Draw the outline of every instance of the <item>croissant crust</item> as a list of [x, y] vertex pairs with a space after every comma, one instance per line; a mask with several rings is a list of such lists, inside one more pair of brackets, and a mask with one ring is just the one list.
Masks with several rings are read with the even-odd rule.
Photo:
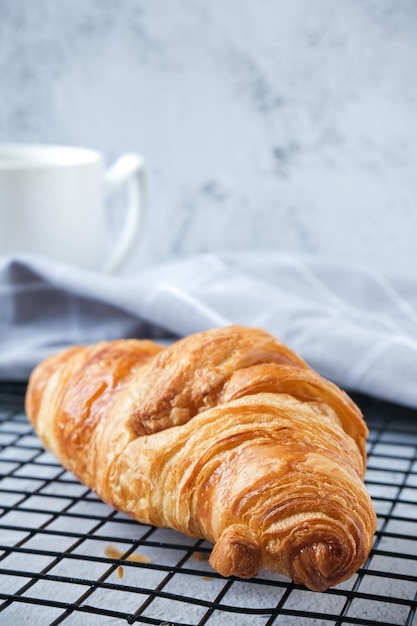
[[68, 469], [109, 504], [144, 523], [171, 528], [214, 543], [209, 563], [223, 576], [254, 577], [262, 567], [281, 574], [320, 592], [352, 576], [369, 556], [375, 530], [375, 513], [364, 483], [367, 428], [359, 409], [344, 392], [318, 374], [286, 346], [261, 329], [232, 326], [191, 335], [165, 348], [151, 341], [129, 339], [69, 348], [37, 365], [30, 378], [26, 398], [27, 414], [44, 443]]

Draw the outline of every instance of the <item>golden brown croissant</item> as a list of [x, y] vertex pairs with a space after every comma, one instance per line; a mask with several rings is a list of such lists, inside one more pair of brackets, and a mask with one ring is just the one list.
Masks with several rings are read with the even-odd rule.
[[146, 340], [122, 340], [100, 343], [93, 347], [72, 347], [38, 365], [30, 379], [26, 399], [27, 413], [41, 439], [64, 466], [112, 506], [147, 524], [173, 528], [189, 535], [205, 538], [215, 544], [209, 562], [219, 573], [244, 578], [255, 576], [262, 567], [285, 575], [313, 590], [323, 590], [350, 577], [365, 561], [371, 549], [375, 527], [375, 512], [364, 485], [366, 425], [358, 408], [346, 394], [312, 370], [304, 361], [271, 335], [258, 329], [233, 326], [192, 335], [165, 348]]

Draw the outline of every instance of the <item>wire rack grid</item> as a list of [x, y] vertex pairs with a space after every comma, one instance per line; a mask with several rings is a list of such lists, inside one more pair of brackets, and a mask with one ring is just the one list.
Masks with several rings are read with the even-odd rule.
[[0, 388], [0, 625], [18, 624], [43, 625], [111, 625], [140, 623], [161, 626], [262, 626], [281, 625], [322, 626], [350, 624], [417, 626], [417, 411], [380, 402], [364, 396], [355, 397], [369, 425], [367, 485], [378, 513], [378, 527], [371, 555], [364, 567], [348, 581], [324, 593], [312, 592], [281, 577], [264, 572], [254, 580], [225, 579], [212, 570], [207, 561], [211, 546], [204, 541], [192, 539], [169, 530], [158, 529], [137, 523], [100, 502], [94, 494], [65, 471], [43, 447], [28, 422], [23, 409], [24, 386], [1, 383]]

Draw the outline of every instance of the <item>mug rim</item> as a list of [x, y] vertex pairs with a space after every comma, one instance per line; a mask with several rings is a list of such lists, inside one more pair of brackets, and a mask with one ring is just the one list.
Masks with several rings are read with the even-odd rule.
[[[38, 168], [57, 167], [72, 167], [82, 165], [97, 163], [101, 161], [102, 157], [100, 152], [96, 150], [88, 148], [75, 146], [41, 143], [0, 143], [0, 170], [22, 170]], [[10, 155], [10, 162], [7, 161], [7, 155]]]

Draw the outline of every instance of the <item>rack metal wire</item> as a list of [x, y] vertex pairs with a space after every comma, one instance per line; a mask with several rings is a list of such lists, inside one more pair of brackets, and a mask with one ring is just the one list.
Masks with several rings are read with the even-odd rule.
[[207, 561], [211, 546], [204, 541], [192, 539], [169, 530], [158, 529], [134, 522], [101, 502], [93, 493], [67, 473], [43, 447], [28, 422], [23, 409], [24, 385], [1, 383], [0, 388], [0, 625], [29, 623], [33, 626], [88, 625], [146, 624], [183, 626], [250, 625], [340, 626], [344, 624], [417, 626], [417, 412], [363, 396], [354, 396], [364, 413], [369, 426], [367, 486], [373, 498], [378, 516], [378, 527], [371, 555], [364, 567], [350, 580], [324, 593], [314, 593], [281, 577], [265, 572], [251, 581], [223, 578], [211, 569]]

